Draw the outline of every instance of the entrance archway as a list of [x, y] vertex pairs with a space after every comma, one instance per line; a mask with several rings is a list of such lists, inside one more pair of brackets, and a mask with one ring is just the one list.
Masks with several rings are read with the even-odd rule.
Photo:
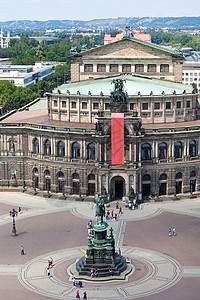
[[126, 192], [125, 187], [125, 181], [123, 177], [119, 176], [114, 176], [116, 177], [113, 177], [110, 183], [110, 197], [111, 201], [114, 200], [121, 200], [124, 195], [125, 197]]

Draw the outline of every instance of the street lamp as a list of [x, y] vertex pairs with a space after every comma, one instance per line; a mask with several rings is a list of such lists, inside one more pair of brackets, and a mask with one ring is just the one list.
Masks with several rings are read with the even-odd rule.
[[17, 235], [16, 231], [15, 222], [15, 217], [16, 217], [18, 213], [14, 208], [11, 212], [10, 210], [10, 215], [13, 219], [13, 226], [12, 233], [16, 236]]
[[46, 181], [47, 189], [47, 196], [49, 199], [50, 195], [50, 179], [49, 178], [45, 179], [48, 181]]
[[33, 177], [34, 187], [34, 195], [36, 195], [36, 177], [34, 173]]
[[175, 180], [174, 189], [174, 198], [178, 197], [177, 196], [176, 193], [177, 183]]
[[22, 176], [23, 182], [22, 191], [25, 192], [25, 174], [23, 172]]
[[82, 199], [81, 192], [81, 184], [79, 180], [79, 195], [80, 201]]
[[190, 180], [190, 197], [193, 197], [193, 180]]
[[161, 198], [159, 197], [160, 191], [160, 183], [158, 183], [157, 194], [157, 199]]
[[64, 183], [64, 179], [62, 182], [62, 197], [65, 199], [66, 198], [65, 195]]

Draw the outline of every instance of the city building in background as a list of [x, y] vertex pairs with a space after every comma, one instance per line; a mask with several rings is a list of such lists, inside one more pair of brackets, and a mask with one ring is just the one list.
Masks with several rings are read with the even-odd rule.
[[3, 29], [1, 29], [0, 36], [0, 47], [3, 48], [7, 48], [9, 47], [10, 37], [10, 33], [8, 30], [7, 35], [6, 37], [4, 34]]
[[53, 66], [51, 65], [47, 66], [45, 65], [44, 67], [43, 63], [39, 62], [40, 63], [35, 63], [35, 65], [34, 66], [28, 65], [8, 65], [0, 64], [0, 80], [7, 80], [13, 83], [17, 86], [21, 86], [26, 87], [30, 85], [35, 84], [39, 81], [42, 80], [48, 76], [53, 73]]

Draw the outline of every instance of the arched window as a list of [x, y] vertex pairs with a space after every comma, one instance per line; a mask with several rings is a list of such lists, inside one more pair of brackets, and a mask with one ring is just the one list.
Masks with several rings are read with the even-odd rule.
[[143, 144], [142, 147], [142, 160], [151, 160], [151, 146], [148, 144]]
[[175, 142], [174, 153], [174, 157], [177, 158], [182, 158], [182, 143], [181, 142], [177, 142], [176, 144]]
[[57, 156], [60, 157], [64, 157], [65, 155], [65, 145], [63, 141], [59, 141], [57, 145]]
[[94, 143], [90, 143], [88, 146], [88, 159], [95, 160], [95, 144]]
[[80, 186], [79, 175], [76, 173], [75, 172], [72, 176], [73, 191], [73, 194], [79, 195], [80, 193]]
[[147, 198], [148, 197], [151, 195], [151, 179], [150, 175], [146, 174], [145, 174], [142, 179], [142, 193], [143, 197]]
[[90, 174], [89, 176], [88, 174], [88, 195], [93, 196], [95, 195], [95, 176], [94, 174]]
[[162, 173], [159, 178], [159, 195], [166, 195], [167, 193], [167, 175], [164, 173]]
[[180, 172], [178, 172], [175, 177], [176, 189], [176, 194], [182, 193], [182, 173]]
[[160, 143], [158, 146], [158, 155], [159, 159], [167, 159], [167, 147], [166, 143]]
[[193, 141], [190, 141], [189, 146], [189, 156], [191, 157], [195, 157], [196, 155], [196, 143], [193, 139]]
[[59, 171], [57, 175], [58, 185], [58, 193], [64, 193], [64, 173], [61, 171]]
[[51, 190], [51, 182], [50, 171], [49, 170], [45, 170], [44, 174], [45, 176], [45, 189], [49, 191]]
[[47, 139], [44, 144], [44, 155], [51, 155], [51, 142]]
[[193, 170], [190, 174], [190, 190], [191, 194], [193, 192], [195, 192], [196, 188], [196, 172], [194, 171]]
[[33, 141], [33, 153], [38, 154], [39, 152], [39, 141], [36, 137]]
[[164, 173], [162, 173], [159, 178], [160, 181], [165, 180], [167, 180], [167, 175]]
[[76, 158], [76, 159], [80, 158], [80, 146], [78, 142], [76, 142], [72, 144], [72, 158]]
[[34, 188], [38, 188], [38, 184], [39, 178], [38, 180], [39, 177], [38, 170], [36, 167], [33, 169], [32, 176], [32, 185]]

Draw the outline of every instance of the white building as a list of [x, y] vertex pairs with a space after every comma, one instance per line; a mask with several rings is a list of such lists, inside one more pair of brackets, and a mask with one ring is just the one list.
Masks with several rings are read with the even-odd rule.
[[0, 39], [0, 47], [3, 48], [7, 48], [9, 47], [10, 37], [10, 33], [8, 30], [7, 35], [7, 37], [4, 36], [4, 33], [2, 29], [1, 28]]
[[191, 85], [194, 83], [197, 85], [197, 88], [200, 93], [200, 60], [198, 61], [184, 61], [183, 66], [183, 75], [182, 79], [184, 84]]
[[34, 66], [28, 65], [0, 65], [0, 80], [7, 80], [13, 83], [17, 86], [21, 86], [26, 87], [30, 85], [36, 84], [38, 81], [42, 80], [46, 77], [53, 73], [53, 66], [45, 66], [44, 67], [42, 63], [35, 63], [35, 65]]

